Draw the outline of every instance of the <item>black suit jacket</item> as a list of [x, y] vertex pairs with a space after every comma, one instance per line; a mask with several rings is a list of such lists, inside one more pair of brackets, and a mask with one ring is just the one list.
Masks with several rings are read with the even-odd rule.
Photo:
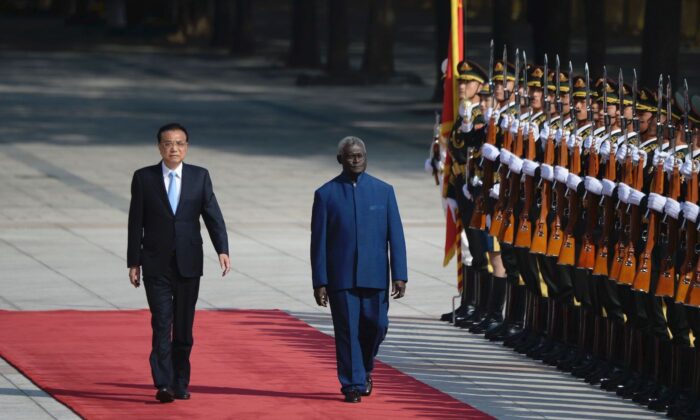
[[212, 242], [218, 254], [228, 254], [228, 241], [224, 220], [215, 196], [208, 171], [203, 168], [183, 163], [180, 199], [176, 213], [174, 215], [169, 203], [164, 183], [161, 162], [156, 165], [142, 168], [134, 172], [131, 188], [131, 200], [129, 212], [127, 262], [128, 267], [142, 266], [144, 276], [154, 276], [168, 273], [173, 255], [175, 255], [180, 276], [186, 277], [201, 277], [203, 270], [202, 238], [200, 232], [200, 215], [204, 221]]

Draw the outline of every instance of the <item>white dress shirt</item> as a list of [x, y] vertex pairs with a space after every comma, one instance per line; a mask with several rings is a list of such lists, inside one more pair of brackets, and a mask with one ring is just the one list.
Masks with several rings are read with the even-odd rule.
[[163, 161], [161, 164], [163, 176], [163, 180], [165, 185], [166, 195], [169, 193], [170, 179], [170, 175], [169, 177], [170, 172], [175, 172], [175, 177], [174, 183], [177, 193], [177, 197], [180, 197], [182, 181], [182, 168], [183, 166], [181, 162], [176, 169], [172, 170], [167, 167]]

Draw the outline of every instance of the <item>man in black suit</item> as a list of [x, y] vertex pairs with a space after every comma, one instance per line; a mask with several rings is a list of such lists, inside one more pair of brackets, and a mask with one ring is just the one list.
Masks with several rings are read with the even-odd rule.
[[127, 260], [130, 281], [134, 287], [139, 287], [142, 266], [147, 299], [151, 313], [152, 341], [150, 363], [154, 384], [157, 388], [156, 399], [162, 402], [171, 402], [175, 399], [189, 399], [190, 355], [193, 343], [192, 329], [203, 264], [202, 238], [200, 232], [200, 216], [202, 217], [217, 253], [224, 277], [230, 270], [227, 234], [223, 217], [215, 196], [208, 171], [203, 168], [182, 163], [188, 151], [188, 133], [181, 124], [173, 123], [160, 127], [157, 136], [162, 161], [155, 165], [139, 169], [133, 174], [129, 215]]

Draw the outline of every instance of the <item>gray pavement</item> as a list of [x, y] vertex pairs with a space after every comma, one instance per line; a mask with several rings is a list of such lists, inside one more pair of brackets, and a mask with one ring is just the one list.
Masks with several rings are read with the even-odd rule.
[[[422, 168], [432, 130], [432, 105], [421, 101], [432, 93], [431, 86], [331, 87], [294, 88], [295, 73], [261, 59], [233, 60], [224, 56], [200, 56], [130, 48], [129, 54], [117, 47], [94, 52], [0, 52], [0, 209], [0, 309], [19, 310], [146, 308], [145, 292], [129, 285], [125, 260], [127, 212], [131, 174], [135, 169], [158, 161], [154, 130], [166, 121], [179, 120], [191, 130], [189, 163], [208, 167], [229, 229], [233, 272], [222, 280], [209, 239], [205, 239], [205, 269], [198, 308], [285, 309], [327, 332], [328, 313], [313, 303], [308, 257], [310, 212], [314, 189], [339, 172], [334, 158], [336, 142], [349, 133], [362, 137], [368, 145], [369, 171], [394, 185], [406, 231], [410, 274], [407, 297], [391, 303], [390, 316], [397, 322], [381, 355], [382, 360], [498, 417], [578, 418], [605, 400], [614, 413], [636, 418], [649, 417], [649, 412], [580, 383], [566, 375], [557, 375], [553, 386], [592, 397], [578, 402], [532, 400], [532, 391], [517, 389], [511, 393], [490, 392], [513, 380], [468, 361], [492, 358], [517, 372], [553, 377], [541, 365], [432, 320], [448, 308], [455, 291], [455, 266], [441, 267], [444, 229], [438, 191]], [[71, 412], [32, 385], [7, 364], [0, 365], [0, 418], [70, 418]], [[420, 343], [405, 339], [408, 334], [441, 348], [441, 352], [420, 352]], [[431, 68], [413, 67], [430, 81]], [[425, 362], [439, 368], [437, 376], [425, 369]], [[462, 354], [458, 357], [444, 356], [451, 351]], [[522, 411], [505, 409], [512, 406], [525, 407]], [[456, 380], [440, 380], [440, 374]]]

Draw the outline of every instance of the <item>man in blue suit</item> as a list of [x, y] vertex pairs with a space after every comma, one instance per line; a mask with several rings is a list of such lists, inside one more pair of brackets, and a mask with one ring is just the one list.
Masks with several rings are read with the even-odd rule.
[[407, 270], [405, 243], [398, 207], [392, 186], [366, 173], [366, 150], [363, 141], [356, 137], [346, 137], [339, 142], [337, 159], [343, 168], [342, 173], [315, 191], [311, 227], [311, 259], [314, 294], [317, 304], [325, 307], [330, 302], [335, 338], [338, 376], [346, 402], [361, 402], [361, 396], [370, 396], [373, 385], [371, 374], [375, 357], [388, 329], [388, 303], [389, 272], [392, 280], [392, 296], [397, 299], [403, 297], [406, 288]]
[[200, 215], [204, 221], [225, 276], [230, 270], [227, 233], [223, 217], [215, 196], [207, 169], [183, 163], [188, 150], [188, 135], [184, 126], [173, 122], [160, 128], [157, 135], [158, 146], [162, 159], [158, 164], [139, 169], [133, 174], [128, 226], [127, 264], [129, 268], [129, 279], [134, 287], [139, 287], [142, 267], [148, 304], [152, 315], [151, 322], [153, 332], [150, 362], [154, 385], [157, 389], [156, 399], [165, 403], [178, 399], [189, 400], [190, 363], [189, 359], [193, 343], [192, 331], [203, 261], [202, 237], [200, 231]]

